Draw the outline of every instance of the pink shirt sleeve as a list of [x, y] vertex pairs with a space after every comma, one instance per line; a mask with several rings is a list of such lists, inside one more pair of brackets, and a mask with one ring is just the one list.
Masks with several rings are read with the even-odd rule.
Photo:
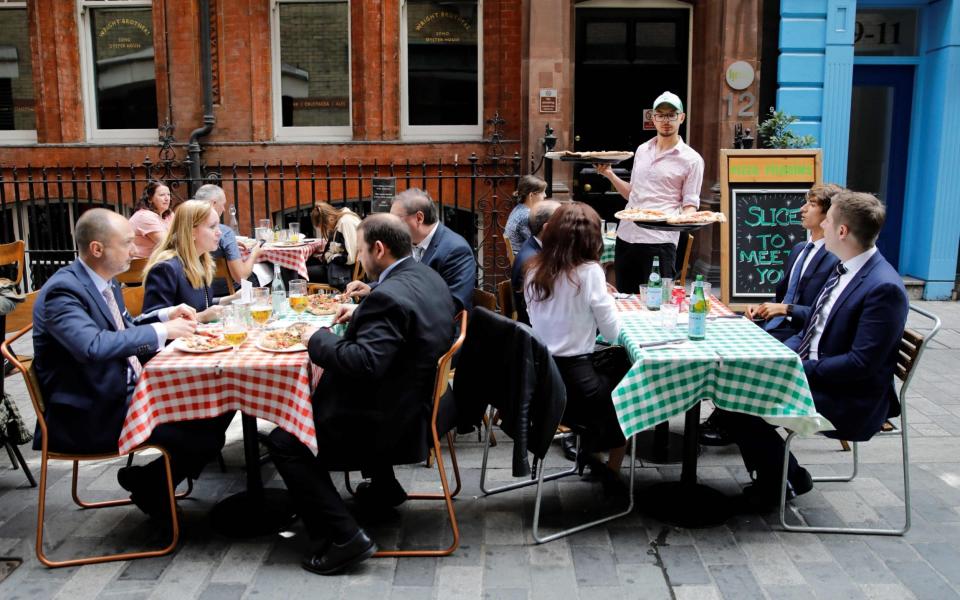
[[682, 206], [693, 206], [698, 209], [700, 205], [700, 192], [702, 184], [704, 166], [704, 162], [702, 158], [697, 156], [690, 166], [687, 176], [684, 181], [682, 189]]
[[165, 235], [169, 227], [170, 219], [163, 219], [151, 210], [142, 209], [135, 212], [130, 218], [130, 222], [135, 234], [134, 241], [135, 249], [134, 253], [136, 258], [144, 258], [148, 257], [156, 245], [148, 236], [148, 234], [157, 233], [161, 235]]

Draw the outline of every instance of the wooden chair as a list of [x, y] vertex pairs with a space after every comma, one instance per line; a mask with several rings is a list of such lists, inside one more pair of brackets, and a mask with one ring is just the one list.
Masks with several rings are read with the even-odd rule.
[[504, 235], [503, 239], [504, 245], [510, 268], [512, 269], [515, 261], [515, 256], [510, 239]]
[[514, 293], [511, 280], [507, 279], [497, 284], [497, 298], [499, 306], [499, 310], [500, 314], [515, 321], [517, 317], [514, 305]]
[[[6, 315], [5, 328], [5, 334], [18, 331], [26, 327], [32, 326], [33, 309], [39, 292], [35, 291], [25, 295], [24, 300], [16, 305], [13, 311]], [[21, 468], [31, 487], [37, 487], [37, 483], [23, 456], [18, 447], [14, 444], [7, 442], [5, 446], [14, 469]], [[28, 355], [16, 355], [19, 361], [29, 361], [33, 358]]]
[[146, 445], [138, 447], [134, 452], [150, 448], [156, 449], [162, 454], [166, 469], [166, 489], [171, 517], [172, 539], [168, 545], [157, 550], [109, 554], [54, 561], [46, 556], [43, 546], [44, 522], [48, 464], [48, 460], [65, 460], [73, 463], [71, 490], [73, 501], [82, 508], [99, 508], [125, 505], [133, 503], [130, 499], [120, 499], [95, 502], [88, 502], [81, 500], [78, 493], [79, 463], [83, 461], [106, 460], [118, 458], [123, 455], [115, 453], [85, 455], [53, 452], [48, 449], [48, 430], [44, 415], [44, 402], [32, 359], [22, 362], [12, 353], [11, 344], [32, 330], [31, 323], [0, 344], [0, 351], [22, 374], [33, 405], [41, 432], [41, 462], [36, 535], [36, 554], [39, 561], [46, 566], [51, 568], [93, 564], [111, 561], [121, 561], [166, 555], [175, 550], [179, 537], [179, 522], [176, 512], [176, 502], [169, 455], [163, 447]]
[[227, 288], [229, 296], [236, 293], [235, 284], [232, 275], [229, 270], [229, 267], [225, 258], [221, 257], [216, 260], [216, 267], [215, 278], [225, 278]]
[[[871, 438], [899, 436], [901, 440], [905, 515], [904, 526], [896, 528], [827, 527], [788, 525], [785, 519], [787, 472], [791, 444], [796, 436], [797, 432], [792, 432], [788, 435], [785, 445], [779, 509], [780, 524], [785, 530], [796, 532], [890, 535], [903, 536], [911, 527], [911, 505], [910, 494], [907, 408], [907, 390], [926, 346], [939, 330], [942, 322], [936, 315], [912, 305], [908, 309], [932, 323], [925, 335], [913, 329], [905, 329], [898, 348], [898, 359], [894, 375], [902, 382], [898, 395], [901, 407], [900, 425], [898, 429], [888, 430], [884, 427]], [[813, 482], [845, 482], [852, 481], [858, 473], [858, 441], [852, 441], [853, 468], [849, 475], [822, 477], [813, 477]], [[832, 437], [830, 432], [825, 432], [828, 437]]]
[[474, 307], [480, 306], [489, 310], [492, 312], [497, 312], [497, 298], [494, 294], [478, 288], [473, 289], [472, 302]]
[[[689, 233], [685, 233], [681, 232], [681, 248], [678, 248], [678, 253], [682, 254], [682, 261], [677, 270], [678, 276], [675, 283], [685, 288], [690, 259], [692, 252], [694, 240], [694, 236]], [[682, 242], [685, 238], [686, 242]]]
[[142, 313], [144, 298], [144, 286], [138, 286], [134, 287], [125, 287], [121, 290], [123, 295], [125, 307], [131, 316], [135, 318]]
[[[409, 550], [381, 550], [375, 553], [374, 557], [438, 557], [450, 555], [459, 547], [460, 537], [453, 501], [461, 489], [461, 481], [454, 443], [453, 429], [445, 433], [450, 454], [456, 486], [451, 493], [444, 463], [438, 429], [438, 417], [442, 398], [448, 392], [452, 359], [465, 341], [467, 325], [467, 311], [461, 311], [456, 318], [460, 325], [460, 333], [450, 349], [439, 359], [435, 379], [432, 414], [430, 424], [431, 430], [432, 452], [436, 459], [436, 463], [443, 493], [410, 493], [407, 499], [418, 500], [444, 500], [453, 538], [451, 543], [448, 547], [441, 549]], [[353, 492], [349, 478], [349, 473], [345, 473], [347, 489]]]
[[0, 266], [17, 264], [17, 273], [13, 281], [18, 287], [22, 282], [25, 265], [25, 241], [19, 240], [6, 244], [0, 244]]
[[132, 260], [130, 266], [127, 271], [116, 276], [117, 281], [126, 286], [138, 286], [143, 284], [143, 275], [149, 258], [138, 258]]

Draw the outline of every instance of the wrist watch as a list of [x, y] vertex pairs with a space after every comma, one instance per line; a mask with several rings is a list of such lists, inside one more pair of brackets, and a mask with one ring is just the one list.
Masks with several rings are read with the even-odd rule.
[[786, 316], [792, 316], [793, 314], [794, 305], [792, 304], [787, 304], [786, 307]]

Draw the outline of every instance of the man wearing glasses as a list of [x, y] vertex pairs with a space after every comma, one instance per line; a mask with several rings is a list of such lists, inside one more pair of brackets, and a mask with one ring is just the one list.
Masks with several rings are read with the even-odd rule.
[[[654, 121], [658, 136], [640, 145], [636, 150], [630, 181], [624, 181], [617, 176], [610, 165], [597, 165], [598, 173], [610, 180], [616, 190], [628, 200], [627, 208], [659, 209], [671, 215], [680, 212], [696, 212], [699, 208], [699, 195], [703, 176], [704, 162], [701, 156], [680, 138], [679, 129], [685, 118], [682, 102], [678, 96], [668, 91], [661, 94], [654, 102]], [[674, 278], [679, 233], [645, 229], [630, 221], [621, 221], [618, 228], [615, 268], [617, 289], [622, 292], [634, 293], [648, 280], [654, 256], [659, 256], [661, 276]]]

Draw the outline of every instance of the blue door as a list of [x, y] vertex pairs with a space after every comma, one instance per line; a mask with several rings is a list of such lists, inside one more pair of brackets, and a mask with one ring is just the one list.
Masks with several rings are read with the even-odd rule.
[[887, 206], [887, 218], [877, 243], [881, 252], [894, 267], [898, 267], [902, 225], [914, 78], [914, 67], [897, 65], [854, 65], [847, 175], [847, 188], [876, 194]]

